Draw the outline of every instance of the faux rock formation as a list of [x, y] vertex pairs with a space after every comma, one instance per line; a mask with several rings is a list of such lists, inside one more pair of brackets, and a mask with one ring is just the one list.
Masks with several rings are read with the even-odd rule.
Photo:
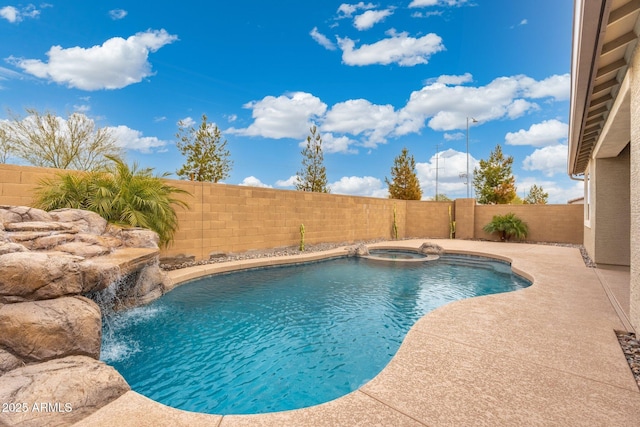
[[[50, 212], [23, 206], [0, 206], [0, 402], [26, 404], [27, 411], [0, 412], [0, 425], [40, 426], [45, 425], [71, 425], [130, 390], [124, 379], [112, 368], [98, 361], [101, 342], [101, 309], [95, 301], [104, 301], [103, 295], [110, 295], [121, 304], [132, 305], [148, 302], [163, 295], [165, 276], [159, 268], [158, 235], [152, 231], [140, 229], [125, 229], [111, 225], [95, 213], [74, 209], [63, 209]], [[42, 411], [38, 405], [51, 405]]]
[[121, 228], [113, 226], [109, 226], [105, 234], [116, 238], [122, 241], [126, 247], [139, 248], [145, 248], [158, 249], [159, 237], [155, 232], [149, 230], [138, 228]]
[[[5, 303], [54, 298], [66, 295], [83, 294], [99, 291], [136, 268], [149, 270], [142, 276], [146, 279], [135, 290], [125, 289], [126, 293], [148, 302], [163, 294], [163, 278], [158, 262], [158, 235], [151, 230], [135, 228], [129, 229], [110, 225], [96, 213], [75, 209], [62, 209], [48, 212], [38, 209], [20, 206], [0, 206], [0, 269], [3, 273], [0, 278], [0, 303]], [[129, 298], [129, 304], [135, 304], [134, 298]], [[148, 280], [157, 280], [153, 285]]]
[[4, 350], [0, 349], [0, 376], [7, 372], [17, 368], [23, 365], [22, 361], [10, 353]]
[[367, 246], [363, 244], [359, 244], [359, 245], [351, 247], [349, 250], [349, 256], [367, 256], [369, 255], [369, 251]]
[[49, 213], [53, 220], [71, 224], [81, 233], [87, 233], [95, 235], [101, 235], [105, 233], [107, 226], [107, 221], [99, 215], [95, 213], [87, 211], [75, 209], [59, 209]]
[[[129, 391], [130, 387], [115, 369], [103, 363], [84, 356], [71, 356], [68, 357], [18, 368], [0, 377], [0, 402], [14, 405], [13, 411], [0, 412], [0, 425], [31, 427], [72, 425]], [[16, 410], [15, 404], [20, 405], [20, 411]]]
[[83, 258], [62, 254], [57, 254], [34, 252], [29, 251], [4, 254], [0, 258], [0, 302], [18, 302], [23, 301], [55, 298], [63, 296], [80, 294], [83, 290], [79, 262]]
[[101, 315], [100, 310], [96, 303], [84, 297], [74, 296], [38, 301], [7, 304], [0, 307], [0, 346], [11, 350], [12, 354], [27, 362], [35, 362], [73, 355], [84, 355], [98, 359], [100, 354], [101, 330]]
[[423, 254], [430, 255], [441, 255], [444, 253], [444, 249], [440, 246], [434, 243], [428, 242], [426, 242], [421, 245], [419, 249]]

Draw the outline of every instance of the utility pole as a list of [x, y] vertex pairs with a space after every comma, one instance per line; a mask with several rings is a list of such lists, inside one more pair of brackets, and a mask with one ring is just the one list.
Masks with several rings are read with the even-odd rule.
[[436, 173], [435, 190], [435, 194], [434, 201], [438, 200], [438, 188], [439, 168], [440, 170], [439, 163], [439, 148], [441, 145], [441, 143], [437, 143], [436, 146]]

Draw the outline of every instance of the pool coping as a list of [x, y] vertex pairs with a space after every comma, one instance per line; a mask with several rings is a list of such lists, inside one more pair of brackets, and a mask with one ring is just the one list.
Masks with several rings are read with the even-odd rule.
[[[304, 409], [256, 415], [212, 415], [188, 412], [168, 407], [131, 391], [76, 424], [80, 426], [136, 425], [211, 426], [229, 427], [246, 426], [294, 426], [411, 425], [420, 426], [455, 425], [640, 425], [640, 393], [614, 333], [625, 328], [601, 285], [595, 270], [586, 267], [577, 248], [515, 243], [427, 239], [382, 242], [370, 245], [415, 249], [426, 241], [439, 244], [449, 253], [486, 256], [510, 262], [513, 271], [534, 283], [529, 287], [513, 292], [473, 298], [454, 302], [428, 313], [413, 326], [394, 358], [376, 377], [356, 391], [330, 402]], [[198, 277], [240, 269], [314, 261], [345, 255], [346, 247], [328, 251], [289, 256], [216, 263], [168, 272], [175, 286]]]

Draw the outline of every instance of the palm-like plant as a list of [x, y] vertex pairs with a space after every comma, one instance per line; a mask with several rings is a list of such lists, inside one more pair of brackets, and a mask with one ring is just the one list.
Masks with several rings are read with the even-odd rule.
[[483, 231], [490, 233], [499, 233], [500, 235], [501, 241], [509, 241], [511, 237], [515, 236], [518, 239], [525, 239], [528, 233], [528, 225], [524, 222], [513, 213], [509, 213], [504, 215], [494, 215], [492, 221], [483, 227]]
[[161, 245], [167, 247], [179, 225], [173, 205], [188, 207], [185, 202], [174, 197], [175, 194], [189, 194], [187, 191], [168, 185], [162, 179], [169, 174], [155, 176], [151, 168], [140, 169], [135, 163], [131, 168], [119, 158], [109, 157], [111, 164], [102, 170], [85, 173], [70, 173], [58, 175], [57, 179], [48, 179], [43, 181], [37, 190], [37, 207], [47, 210], [63, 208], [77, 208], [96, 212], [111, 223], [127, 226], [148, 228], [158, 233]]

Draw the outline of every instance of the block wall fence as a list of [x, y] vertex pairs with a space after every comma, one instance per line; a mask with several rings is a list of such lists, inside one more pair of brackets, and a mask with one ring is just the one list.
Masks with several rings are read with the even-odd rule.
[[[300, 243], [300, 225], [305, 224], [305, 244], [337, 242], [346, 244], [361, 240], [394, 239], [394, 212], [399, 238], [449, 238], [449, 210], [456, 223], [456, 238], [497, 240], [497, 236], [485, 233], [482, 228], [494, 215], [513, 212], [529, 225], [528, 241], [583, 244], [583, 205], [476, 205], [474, 199], [460, 199], [450, 202], [410, 201], [315, 193], [220, 184], [167, 180], [170, 184], [188, 191], [192, 196], [179, 196], [189, 204], [189, 209], [177, 208], [179, 227], [172, 245], [161, 252], [163, 256], [182, 254], [195, 255], [196, 259], [206, 259], [214, 252], [232, 253], [296, 245]], [[61, 170], [0, 164], [0, 204], [32, 206], [34, 201], [34, 190], [42, 179], [54, 177]]]

